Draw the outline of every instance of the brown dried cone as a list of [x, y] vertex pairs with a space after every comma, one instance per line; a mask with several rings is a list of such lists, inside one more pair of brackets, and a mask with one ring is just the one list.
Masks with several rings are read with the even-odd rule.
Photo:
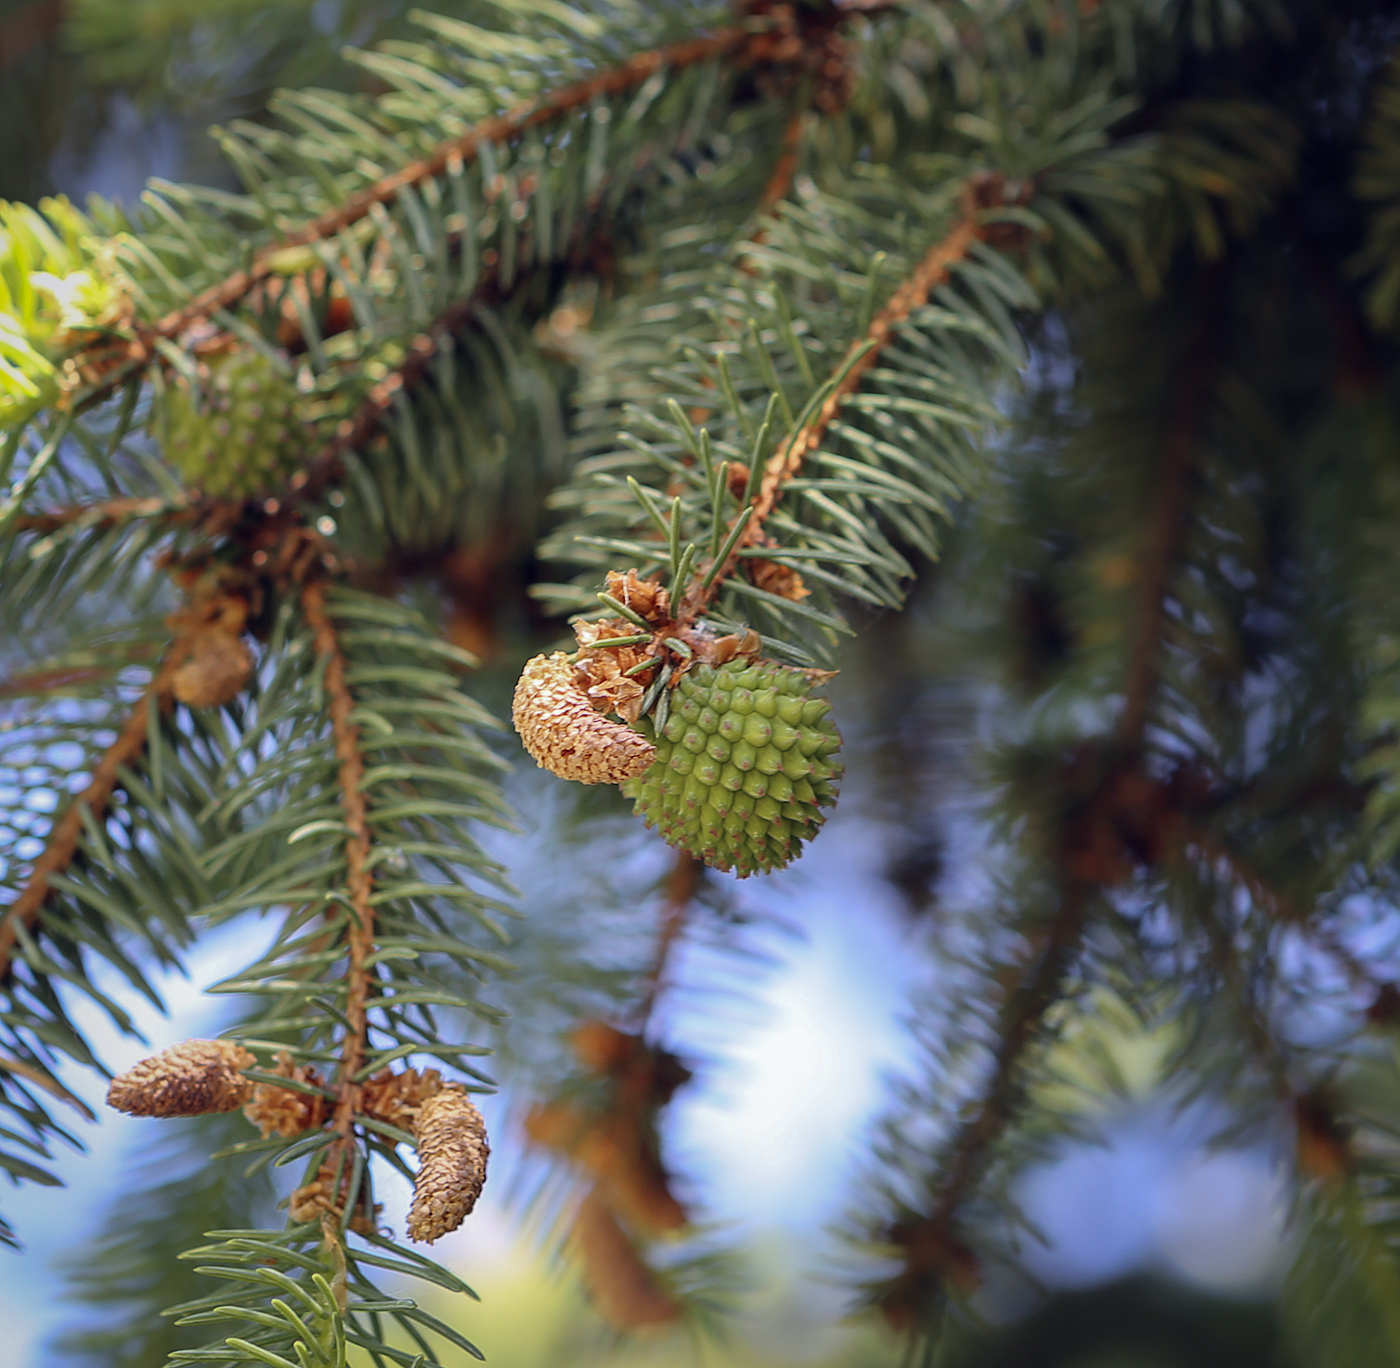
[[210, 707], [223, 705], [233, 700], [246, 686], [253, 673], [255, 659], [240, 635], [214, 626], [196, 633], [191, 641], [192, 657], [175, 672], [172, 683], [175, 698], [191, 707]]
[[654, 1270], [648, 1266], [634, 1243], [602, 1198], [592, 1191], [582, 1200], [575, 1216], [572, 1239], [590, 1296], [601, 1316], [617, 1329], [630, 1330], [673, 1323], [681, 1314], [680, 1304], [663, 1286]]
[[407, 1226], [410, 1239], [427, 1244], [457, 1228], [474, 1207], [486, 1180], [489, 1149], [484, 1121], [476, 1107], [460, 1088], [449, 1085], [424, 1102], [417, 1113], [415, 1132], [420, 1160]]
[[[243, 1110], [248, 1120], [258, 1126], [264, 1138], [275, 1134], [285, 1138], [293, 1138], [324, 1123], [329, 1110], [326, 1098], [261, 1082], [254, 1085], [251, 1096]], [[273, 1072], [284, 1078], [313, 1086], [321, 1086], [322, 1080], [314, 1070], [296, 1063], [290, 1054], [284, 1051], [277, 1055]]]
[[638, 732], [598, 714], [577, 679], [575, 668], [563, 652], [532, 658], [525, 666], [515, 691], [512, 712], [514, 725], [526, 749], [539, 765], [564, 778], [588, 784], [619, 783], [644, 772], [651, 764], [656, 748]]
[[235, 1110], [246, 1103], [254, 1086], [238, 1072], [256, 1063], [254, 1055], [231, 1041], [188, 1040], [140, 1062], [111, 1081], [106, 1102], [115, 1109], [131, 1115], [167, 1117], [192, 1116]]

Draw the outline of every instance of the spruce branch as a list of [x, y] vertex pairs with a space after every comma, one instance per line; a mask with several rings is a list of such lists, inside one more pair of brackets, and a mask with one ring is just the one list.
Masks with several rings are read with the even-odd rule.
[[[958, 1216], [992, 1162], [994, 1148], [1019, 1119], [1025, 1102], [1024, 1073], [1028, 1054], [1043, 1037], [1048, 1013], [1063, 1000], [1089, 920], [1091, 899], [1121, 880], [1133, 864], [1130, 838], [1141, 821], [1141, 795], [1157, 786], [1141, 765], [1149, 715], [1157, 691], [1171, 585], [1180, 565], [1193, 459], [1200, 443], [1215, 364], [1217, 282], [1211, 279], [1199, 313], [1200, 325], [1178, 380], [1157, 482], [1159, 494], [1143, 571], [1144, 594], [1126, 670], [1122, 705], [1112, 737], [1085, 748], [1082, 759], [1099, 772], [1086, 795], [1074, 795], [1076, 763], [1060, 772], [1073, 817], [1065, 824], [1053, 857], [1059, 889], [1057, 910], [1041, 934], [1044, 941], [1033, 966], [1007, 996], [999, 1019], [988, 1079], [947, 1145], [935, 1189], [923, 1212], [890, 1232], [902, 1251], [903, 1269], [880, 1295], [880, 1304], [894, 1325], [919, 1329], [945, 1277], [975, 1282], [976, 1261], [958, 1227]], [[1156, 839], [1132, 854], [1161, 858], [1171, 846]]]
[[1047, 1014], [1063, 1000], [1065, 981], [1072, 969], [1086, 921], [1093, 886], [1069, 878], [1061, 886], [1058, 910], [1044, 932], [1042, 945], [1029, 972], [1005, 997], [997, 1022], [997, 1041], [988, 1074], [976, 1101], [950, 1140], [933, 1200], [915, 1219], [903, 1222], [889, 1232], [901, 1252], [901, 1270], [880, 1292], [878, 1302], [886, 1317], [898, 1330], [917, 1331], [929, 1305], [946, 1279], [976, 1284], [978, 1263], [959, 1229], [962, 1208], [977, 1188], [991, 1163], [994, 1147], [1020, 1116], [1026, 1099], [1024, 1068], [1027, 1054], [1044, 1038]]
[[1219, 343], [1219, 282], [1214, 272], [1206, 276], [1197, 334], [1189, 352], [1176, 395], [1157, 490], [1155, 517], [1145, 558], [1141, 611], [1130, 653], [1124, 691], [1124, 702], [1117, 724], [1117, 738], [1124, 751], [1136, 751], [1142, 746], [1167, 621], [1169, 592], [1187, 526], [1186, 515], [1192, 456], [1198, 442]]
[[821, 43], [830, 29], [852, 15], [873, 16], [894, 5], [867, 3], [797, 10], [754, 5], [743, 23], [635, 54], [616, 64], [480, 121], [459, 135], [443, 140], [427, 154], [391, 171], [302, 226], [257, 251], [250, 262], [148, 326], [139, 326], [124, 348], [114, 349], [107, 338], [95, 350], [102, 374], [73, 396], [75, 405], [87, 405], [107, 395], [119, 384], [158, 358], [160, 345], [178, 338], [194, 325], [229, 310], [281, 273], [292, 252], [328, 241], [415, 189], [480, 159], [484, 148], [511, 143], [526, 133], [549, 126], [599, 100], [638, 90], [661, 71], [677, 72], [713, 60], [732, 61], [738, 70], [802, 63], [810, 43]]
[[171, 645], [116, 738], [98, 762], [86, 787], [76, 796], [50, 830], [43, 850], [37, 858], [21, 892], [0, 914], [0, 982], [8, 977], [14, 953], [22, 933], [34, 927], [48, 893], [51, 877], [64, 872], [76, 853], [84, 828], [84, 815], [100, 820], [120, 782], [120, 771], [134, 762], [146, 746], [152, 711], [168, 711], [174, 704], [174, 677], [190, 652], [189, 637], [181, 636]]
[[647, 971], [634, 1015], [637, 1022], [639, 1034], [645, 1035], [659, 1000], [667, 987], [667, 977], [674, 952], [684, 932], [703, 878], [703, 863], [686, 851], [678, 849], [666, 880], [663, 902], [659, 912], [659, 926], [652, 961]]
[[357, 1081], [364, 1062], [368, 1033], [367, 1004], [375, 977], [367, 962], [374, 949], [375, 917], [372, 900], [374, 881], [367, 864], [372, 845], [363, 784], [365, 769], [358, 728], [352, 718], [355, 703], [347, 682], [346, 662], [335, 627], [326, 609], [324, 582], [314, 578], [301, 588], [301, 603], [318, 655], [324, 664], [326, 693], [339, 769], [340, 802], [349, 834], [346, 844], [347, 888], [350, 906], [344, 1014], [346, 1022], [336, 1087], [337, 1097], [332, 1123], [344, 1146], [351, 1142], [355, 1116], [360, 1110], [361, 1084]]
[[[814, 414], [786, 439], [768, 460], [747, 507], [737, 516], [747, 521], [724, 555], [698, 573], [686, 596], [681, 620], [692, 621], [706, 612], [741, 561], [744, 549], [763, 545], [766, 525], [787, 484], [799, 475], [808, 456], [820, 448], [828, 430], [901, 327], [948, 280], [952, 270], [987, 235], [981, 212], [1001, 203], [1004, 182], [1000, 176], [982, 174], [969, 179], [962, 191], [959, 217], [947, 234], [929, 248], [911, 273], [896, 288], [881, 309], [873, 317], [863, 336], [853, 341], [824, 384], [825, 396]], [[738, 523], [730, 523], [731, 534]]]
[[77, 504], [43, 513], [17, 516], [11, 526], [15, 531], [48, 535], [75, 524], [81, 524], [86, 527], [103, 530], [132, 519], [147, 518], [164, 518], [189, 512], [191, 506], [182, 500], [126, 497]]
[[233, 306], [257, 286], [275, 275], [280, 253], [330, 239], [372, 213], [377, 206], [386, 205], [407, 189], [437, 178], [455, 166], [476, 161], [484, 146], [508, 142], [528, 131], [556, 121], [602, 97], [634, 91], [661, 69], [678, 70], [755, 46], [756, 34], [746, 27], [734, 27], [630, 57], [616, 67], [569, 84], [497, 116], [479, 122], [458, 137], [443, 142], [428, 155], [387, 174], [337, 207], [255, 255], [253, 262], [161, 319], [150, 331], [149, 339], [178, 337], [190, 324]]

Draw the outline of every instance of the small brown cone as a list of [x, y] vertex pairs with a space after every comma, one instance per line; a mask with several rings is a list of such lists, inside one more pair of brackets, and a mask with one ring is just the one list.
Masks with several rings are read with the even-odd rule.
[[525, 666], [515, 691], [512, 712], [514, 725], [527, 750], [540, 766], [564, 778], [587, 784], [618, 783], [647, 771], [655, 755], [655, 747], [634, 729], [598, 714], [577, 682], [574, 666], [563, 652], [533, 657]]
[[602, 1198], [591, 1191], [582, 1201], [576, 1213], [572, 1237], [590, 1296], [600, 1315], [619, 1331], [674, 1323], [680, 1316], [680, 1304], [665, 1288]]
[[489, 1146], [483, 1119], [474, 1104], [460, 1088], [448, 1086], [426, 1100], [418, 1110], [415, 1127], [420, 1162], [407, 1224], [410, 1239], [428, 1244], [459, 1226], [475, 1205], [486, 1180]]
[[238, 1072], [256, 1063], [254, 1055], [231, 1041], [195, 1040], [185, 1041], [139, 1063], [112, 1081], [106, 1103], [115, 1109], [131, 1115], [169, 1117], [199, 1115], [236, 1110], [248, 1101], [254, 1085]]
[[254, 663], [252, 653], [240, 635], [222, 629], [215, 628], [198, 632], [193, 639], [190, 659], [175, 672], [171, 683], [175, 697], [187, 706], [200, 708], [224, 705], [233, 700], [246, 686], [253, 673]]

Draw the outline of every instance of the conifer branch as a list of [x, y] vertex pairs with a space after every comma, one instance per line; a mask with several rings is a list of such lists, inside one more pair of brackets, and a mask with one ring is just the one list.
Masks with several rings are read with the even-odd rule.
[[290, 249], [328, 240], [395, 198], [401, 191], [442, 175], [455, 165], [475, 162], [484, 146], [507, 142], [532, 129], [550, 124], [599, 98], [621, 94], [638, 88], [660, 69], [676, 70], [739, 52], [754, 45], [759, 34], [747, 27], [730, 27], [701, 38], [691, 39], [634, 55], [617, 66], [569, 84], [538, 99], [522, 103], [502, 114], [480, 121], [458, 137], [442, 142], [429, 154], [390, 173], [256, 255], [250, 265], [208, 289], [180, 309], [167, 314], [146, 334], [148, 339], [176, 337], [192, 323], [235, 305], [259, 284], [273, 277], [279, 256]]
[[703, 866], [699, 860], [685, 850], [678, 850], [665, 885], [665, 898], [660, 911], [660, 925], [652, 963], [646, 975], [644, 990], [636, 1011], [639, 1033], [644, 1034], [660, 997], [667, 986], [666, 979], [673, 953], [683, 933], [701, 882]]
[[1384, 991], [1384, 985], [1349, 947], [1339, 938], [1331, 927], [1322, 925], [1285, 892], [1275, 886], [1244, 856], [1224, 841], [1199, 826], [1189, 824], [1181, 831], [1184, 842], [1197, 848], [1206, 859], [1221, 864], [1257, 905], [1269, 911], [1278, 921], [1298, 927], [1339, 964], [1354, 987], [1368, 992], [1374, 1002]]
[[1058, 910], [1045, 932], [1043, 945], [1031, 970], [1004, 1001], [990, 1073], [976, 1103], [954, 1135], [934, 1200], [924, 1212], [890, 1233], [903, 1250], [903, 1268], [882, 1291], [878, 1302], [892, 1324], [901, 1329], [915, 1330], [921, 1308], [932, 1291], [949, 1271], [961, 1271], [975, 1281], [976, 1260], [957, 1232], [959, 1212], [990, 1166], [992, 1148], [1019, 1115], [1025, 1096], [1023, 1066], [1026, 1054], [1043, 1035], [1047, 1013], [1063, 998], [1064, 980], [1071, 968], [1085, 924], [1091, 889], [1084, 881], [1069, 879], [1062, 885]]
[[893, 1234], [905, 1252], [905, 1266], [880, 1299], [887, 1315], [897, 1324], [912, 1328], [914, 1315], [942, 1273], [976, 1262], [956, 1232], [958, 1214], [991, 1162], [991, 1150], [1018, 1117], [1025, 1092], [1020, 1076], [1027, 1053], [1041, 1036], [1047, 1014], [1061, 999], [1086, 926], [1088, 904], [1096, 889], [1107, 885], [1116, 863], [1093, 860], [1099, 849], [1120, 847], [1119, 811], [1132, 801], [1133, 785], [1122, 782], [1137, 772], [1150, 708], [1159, 679], [1159, 657], [1167, 613], [1166, 600], [1181, 554], [1192, 459], [1200, 438], [1214, 358], [1212, 309], [1206, 308], [1177, 390], [1161, 468], [1160, 491], [1144, 575], [1148, 592], [1127, 669], [1123, 706], [1113, 738], [1122, 759], [1105, 765], [1093, 792], [1081, 802], [1078, 818], [1066, 826], [1059, 858], [1061, 884], [1058, 909], [1043, 935], [1043, 946], [1035, 965], [1005, 1002], [989, 1079], [970, 1114], [957, 1129], [948, 1148], [936, 1194], [926, 1212]]
[[114, 741], [104, 753], [87, 784], [52, 827], [44, 847], [18, 896], [0, 914], [0, 982], [8, 977], [20, 934], [34, 927], [49, 891], [49, 878], [63, 872], [76, 854], [84, 825], [84, 810], [100, 821], [120, 780], [120, 769], [131, 764], [144, 749], [148, 736], [152, 703], [161, 712], [173, 706], [173, 678], [189, 652], [188, 640], [182, 636], [172, 645]]
[[346, 662], [335, 627], [326, 610], [324, 581], [315, 579], [302, 586], [301, 595], [302, 608], [313, 635], [317, 655], [324, 661], [324, 683], [339, 769], [341, 805], [349, 835], [346, 845], [347, 882], [350, 910], [347, 956], [345, 1016], [348, 1026], [342, 1045], [336, 1104], [332, 1125], [345, 1143], [350, 1139], [362, 1089], [356, 1078], [364, 1062], [368, 1029], [366, 1004], [372, 992], [373, 972], [367, 965], [374, 939], [373, 878], [367, 866], [371, 843], [367, 804], [363, 789], [365, 767], [357, 727], [352, 718], [355, 703], [347, 682]]
[[1117, 738], [1125, 751], [1135, 751], [1141, 748], [1166, 624], [1170, 585], [1187, 527], [1186, 510], [1192, 455], [1198, 439], [1216, 352], [1216, 280], [1208, 276], [1204, 286], [1209, 297], [1203, 303], [1198, 333], [1191, 347], [1174, 406], [1157, 493], [1156, 511], [1143, 575], [1142, 612], [1130, 654], [1124, 692], [1124, 705], [1118, 719]]
[[156, 498], [119, 498], [73, 505], [48, 512], [17, 517], [11, 525], [15, 530], [46, 535], [79, 523], [101, 531], [131, 519], [155, 517], [188, 512], [191, 506], [185, 501]]
[[44, 1071], [22, 1061], [0, 1053], [0, 1073], [7, 1073], [24, 1079], [56, 1098], [71, 1106], [88, 1121], [96, 1121], [96, 1114], [81, 1100]]
[[[845, 402], [858, 391], [865, 374], [874, 367], [899, 327], [928, 302], [933, 292], [948, 280], [951, 270], [966, 257], [985, 232], [978, 211], [999, 199], [1000, 178], [974, 178], [964, 189], [960, 216], [950, 231], [931, 248], [873, 318], [863, 337], [852, 343], [829, 380], [833, 388], [812, 419], [793, 434], [768, 461], [749, 506], [748, 525], [717, 573], [698, 575], [681, 617], [688, 621], [705, 612], [739, 564], [742, 549], [763, 543], [765, 524], [781, 496], [785, 485], [800, 474], [807, 455], [818, 449]], [[990, 181], [996, 181], [991, 199], [986, 195]]]

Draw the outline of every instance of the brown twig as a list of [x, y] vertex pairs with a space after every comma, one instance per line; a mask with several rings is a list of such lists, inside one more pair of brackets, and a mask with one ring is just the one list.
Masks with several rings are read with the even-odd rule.
[[77, 523], [85, 523], [91, 527], [104, 530], [129, 519], [190, 512], [190, 505], [184, 502], [153, 498], [121, 498], [71, 506], [44, 513], [17, 517], [12, 525], [16, 530], [46, 535]]
[[970, 186], [962, 214], [946, 236], [934, 244], [874, 317], [864, 335], [848, 349], [836, 373], [846, 372], [810, 421], [794, 433], [769, 460], [751, 502], [752, 513], [747, 529], [708, 589], [696, 592], [687, 600], [684, 617], [690, 621], [707, 609], [737, 566], [742, 548], [761, 543], [764, 525], [781, 496], [784, 486], [799, 474], [808, 454], [818, 449], [847, 399], [857, 392], [866, 374], [874, 367], [898, 328], [947, 280], [953, 267], [965, 258], [984, 232], [976, 211], [979, 206]]
[[667, 985], [667, 976], [671, 958], [685, 928], [702, 876], [703, 864], [687, 851], [679, 850], [665, 884], [665, 898], [660, 911], [660, 925], [652, 962], [644, 982], [645, 986], [634, 1013], [640, 1033], [644, 1034], [660, 997]]
[[350, 921], [347, 942], [346, 1001], [344, 1014], [349, 1024], [342, 1045], [333, 1128], [340, 1134], [342, 1147], [350, 1140], [362, 1090], [355, 1077], [362, 1068], [367, 1045], [367, 1002], [372, 992], [373, 974], [366, 962], [374, 947], [373, 877], [367, 866], [371, 843], [366, 799], [363, 791], [364, 761], [360, 748], [358, 728], [351, 717], [355, 704], [347, 682], [346, 664], [337, 632], [326, 610], [324, 581], [315, 578], [301, 588], [302, 609], [313, 636], [317, 654], [325, 662], [325, 687], [339, 769], [341, 805], [349, 835], [346, 845]]
[[[801, 138], [807, 115], [805, 110], [799, 110], [792, 115], [785, 130], [782, 143], [782, 151], [759, 199], [758, 211], [761, 215], [771, 213], [790, 193], [798, 164]], [[765, 233], [761, 231], [753, 240], [755, 244], [762, 241]]]
[[[1118, 721], [1117, 738], [1125, 751], [1141, 747], [1166, 621], [1170, 581], [1186, 531], [1186, 508], [1192, 453], [1198, 439], [1217, 345], [1216, 309], [1209, 298], [1202, 310], [1199, 330], [1182, 376], [1167, 439], [1152, 534], [1143, 579], [1143, 610], [1129, 659], [1124, 694], [1124, 705]], [[1214, 293], [1215, 282], [1208, 277], [1206, 289]]]
[[35, 924], [48, 893], [50, 877], [63, 872], [76, 853], [83, 829], [83, 813], [85, 808], [96, 820], [100, 820], [119, 782], [119, 770], [133, 762], [147, 744], [151, 701], [163, 712], [172, 705], [174, 676], [190, 650], [183, 637], [173, 644], [114, 741], [99, 761], [87, 786], [73, 800], [51, 829], [43, 852], [38, 856], [22, 891], [0, 914], [0, 982], [8, 976], [21, 930], [27, 931]]
[[65, 0], [31, 0], [31, 2], [9, 16], [0, 25], [0, 71], [17, 64], [59, 30], [64, 21]]
[[151, 655], [155, 647], [138, 647], [130, 650], [127, 659], [115, 664], [101, 666], [57, 668], [31, 671], [0, 679], [0, 701], [50, 693], [57, 690], [91, 684], [108, 678], [130, 660], [135, 661]]
[[274, 273], [274, 262], [287, 250], [332, 238], [405, 190], [441, 175], [458, 165], [475, 162], [484, 146], [507, 142], [529, 130], [549, 124], [602, 97], [618, 95], [637, 88], [661, 69], [676, 70], [738, 52], [754, 43], [755, 33], [748, 28], [730, 27], [702, 38], [692, 39], [635, 55], [617, 66], [565, 86], [538, 99], [523, 102], [503, 114], [482, 120], [459, 136], [439, 144], [429, 155], [415, 160], [384, 177], [257, 254], [250, 265], [199, 294], [185, 306], [166, 315], [151, 329], [150, 337], [174, 338], [193, 322], [233, 305]]
[[372, 387], [353, 415], [343, 420], [308, 468], [292, 477], [282, 498], [286, 503], [311, 501], [342, 475], [345, 455], [365, 444], [376, 432], [397, 395], [419, 383], [435, 355], [466, 327], [478, 310], [498, 292], [498, 281], [493, 271], [487, 274], [468, 297], [449, 307], [429, 327], [408, 343], [406, 359]]

